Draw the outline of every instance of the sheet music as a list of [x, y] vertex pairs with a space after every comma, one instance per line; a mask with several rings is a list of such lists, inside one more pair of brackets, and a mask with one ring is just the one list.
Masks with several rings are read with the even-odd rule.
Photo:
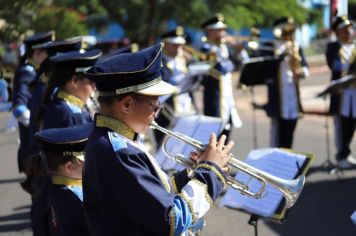
[[[300, 168], [306, 160], [306, 156], [305, 155], [288, 152], [277, 148], [271, 148], [269, 149], [263, 149], [251, 151], [246, 158], [246, 163], [261, 170], [280, 178], [287, 179], [294, 179]], [[276, 211], [283, 198], [283, 194], [271, 185], [267, 184], [266, 191], [267, 195], [260, 199], [256, 199], [242, 195], [238, 190], [228, 189], [220, 204], [229, 207], [243, 209], [251, 213], [266, 217], [272, 217]], [[261, 185], [257, 180], [253, 179], [249, 184], [250, 189], [254, 192], [256, 192], [260, 189]], [[246, 183], [248, 176], [244, 173], [237, 173], [235, 178]]]
[[[219, 134], [221, 130], [222, 126], [222, 120], [219, 118], [193, 115], [193, 116], [179, 117], [173, 129], [174, 132], [178, 132], [188, 136], [199, 141], [203, 144], [207, 144], [209, 140], [211, 133]], [[178, 154], [182, 154], [183, 156], [188, 158], [191, 151], [195, 150], [195, 148], [185, 142], [178, 140], [174, 138], [170, 138], [167, 144], [167, 150], [171, 153]], [[163, 170], [168, 170], [172, 169], [179, 170], [185, 169], [183, 167], [177, 164], [163, 153], [162, 148], [160, 148], [156, 156], [158, 161], [161, 165]]]
[[189, 76], [193, 77], [194, 76], [206, 74], [208, 73], [211, 67], [211, 64], [203, 62], [196, 62], [198, 63], [193, 63], [188, 65]]

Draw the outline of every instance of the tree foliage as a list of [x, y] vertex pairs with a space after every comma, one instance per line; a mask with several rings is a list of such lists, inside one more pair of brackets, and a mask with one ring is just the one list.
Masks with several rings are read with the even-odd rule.
[[52, 30], [56, 31], [56, 39], [64, 39], [69, 38], [75, 36], [86, 35], [88, 32], [87, 28], [85, 24], [85, 16], [81, 15], [76, 11], [62, 7], [52, 6], [48, 6], [50, 7], [43, 8], [37, 12], [37, 16], [33, 23], [35, 31], [40, 32], [44, 32]]
[[[315, 15], [309, 12], [298, 4], [298, 0], [259, 0], [255, 1], [247, 0], [226, 0], [222, 1], [210, 0], [124, 0], [117, 1], [106, 0], [0, 0], [1, 4], [0, 13], [0, 18], [7, 20], [7, 25], [6, 30], [2, 29], [3, 35], [17, 37], [22, 34], [28, 29], [39, 30], [56, 29], [57, 33], [62, 38], [66, 38], [69, 34], [76, 35], [83, 33], [89, 26], [101, 27], [110, 22], [115, 22], [119, 24], [124, 28], [126, 33], [133, 41], [144, 44], [150, 44], [161, 33], [166, 30], [167, 22], [174, 19], [178, 24], [194, 28], [199, 29], [202, 22], [213, 15], [218, 12], [223, 13], [229, 26], [235, 29], [254, 26], [261, 27], [266, 27], [271, 26], [273, 21], [282, 16], [292, 15], [296, 19], [297, 23], [302, 23], [311, 19], [310, 14]], [[85, 26], [83, 21], [87, 16], [87, 20]]]
[[149, 42], [159, 34], [163, 30], [168, 20], [175, 19], [179, 24], [188, 25], [192, 27], [198, 28], [203, 21], [217, 12], [223, 13], [229, 26], [236, 29], [243, 27], [262, 26], [271, 26], [273, 21], [282, 16], [292, 15], [298, 23], [306, 22], [308, 16], [308, 12], [294, 0], [260, 0], [256, 1], [244, 0], [227, 0], [223, 1], [209, 0], [192, 0], [188, 1], [184, 0], [125, 0], [119, 1], [103, 0], [99, 0], [113, 21], [120, 23], [124, 28], [129, 36], [140, 42]]
[[61, 39], [88, 33], [87, 25], [85, 21], [87, 15], [99, 12], [102, 8], [98, 5], [96, 0], [84, 1], [86, 0], [10, 0], [0, 0], [0, 18], [5, 20], [7, 22], [0, 29], [0, 38], [6, 40], [21, 39], [30, 32], [36, 32], [54, 30], [56, 31], [57, 38]]

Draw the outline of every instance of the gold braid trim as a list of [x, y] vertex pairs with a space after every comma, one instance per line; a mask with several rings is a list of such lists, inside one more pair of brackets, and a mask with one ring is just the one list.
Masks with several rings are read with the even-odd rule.
[[192, 216], [193, 224], [196, 223], [196, 219], [195, 212], [193, 208], [192, 203], [182, 194], [178, 194], [178, 196], [180, 196], [187, 204]]
[[222, 73], [216, 69], [215, 68], [211, 68], [209, 71], [209, 75], [216, 79], [220, 80], [220, 79], [222, 75]]
[[193, 181], [198, 184], [198, 185], [203, 187], [205, 191], [205, 197], [207, 201], [210, 205], [211, 207], [214, 204], [212, 199], [209, 194], [208, 191], [207, 185], [198, 180], [199, 179], [193, 178], [195, 179], [190, 180]]
[[170, 212], [170, 234], [168, 235], [173, 236], [174, 236], [175, 232], [175, 215], [174, 208], [173, 206]]
[[61, 90], [60, 90], [57, 95], [57, 97], [66, 101], [79, 107], [79, 108], [83, 108], [85, 106], [85, 102], [84, 102], [80, 99], [76, 97]]
[[69, 186], [77, 186], [82, 187], [82, 180], [80, 179], [74, 179], [63, 176], [62, 176], [55, 175], [51, 177], [52, 181], [53, 184]]
[[178, 189], [176, 185], [175, 178], [173, 175], [170, 179], [171, 181], [172, 187], [174, 191], [176, 194], [180, 193], [178, 190]]
[[163, 175], [161, 170], [159, 170], [154, 167], [155, 168], [158, 175], [161, 180], [161, 181], [163, 184], [167, 192], [169, 193], [171, 192], [170, 189], [169, 184], [167, 180], [164, 175]]
[[207, 169], [213, 171], [218, 178], [221, 182], [222, 183], [224, 188], [226, 187], [226, 180], [224, 176], [213, 166], [208, 164], [200, 164], [198, 165], [197, 165], [196, 169], [201, 168]]
[[135, 139], [134, 138], [135, 132], [128, 126], [122, 122], [116, 119], [109, 117], [101, 115], [98, 115], [96, 118], [95, 125], [98, 127], [105, 127], [110, 129], [117, 133], [122, 135], [131, 140]]

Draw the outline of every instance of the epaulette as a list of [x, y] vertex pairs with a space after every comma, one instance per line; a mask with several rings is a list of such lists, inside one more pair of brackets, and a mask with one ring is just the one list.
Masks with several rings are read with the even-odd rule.
[[199, 50], [205, 53], [210, 51], [211, 49], [211, 45], [207, 43], [204, 43], [201, 49]]
[[127, 144], [126, 142], [121, 136], [114, 132], [108, 132], [108, 135], [109, 139], [114, 151], [117, 151], [124, 148], [127, 148]]
[[28, 71], [32, 73], [33, 72], [35, 72], [35, 68], [31, 65], [28, 64], [24, 66], [23, 69], [23, 70]]

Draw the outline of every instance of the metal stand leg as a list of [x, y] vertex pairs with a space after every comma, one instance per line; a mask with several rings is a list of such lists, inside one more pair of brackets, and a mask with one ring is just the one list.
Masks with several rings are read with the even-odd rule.
[[257, 137], [257, 130], [256, 117], [256, 113], [254, 105], [255, 103], [255, 99], [253, 86], [250, 87], [251, 96], [252, 112], [252, 118], [253, 138], [253, 148], [256, 149], [258, 148]]
[[249, 218], [248, 224], [254, 227], [255, 236], [258, 236], [258, 221], [259, 217], [256, 215], [251, 215], [250, 220]]
[[[336, 165], [331, 161], [330, 148], [330, 144], [329, 125], [329, 118], [327, 113], [325, 116], [325, 120], [326, 144], [326, 160], [321, 164], [322, 168], [330, 174], [338, 174], [338, 175], [340, 178], [339, 174], [343, 174], [344, 173], [340, 172]], [[325, 109], [328, 110], [328, 106], [326, 98], [324, 98], [325, 104]]]

